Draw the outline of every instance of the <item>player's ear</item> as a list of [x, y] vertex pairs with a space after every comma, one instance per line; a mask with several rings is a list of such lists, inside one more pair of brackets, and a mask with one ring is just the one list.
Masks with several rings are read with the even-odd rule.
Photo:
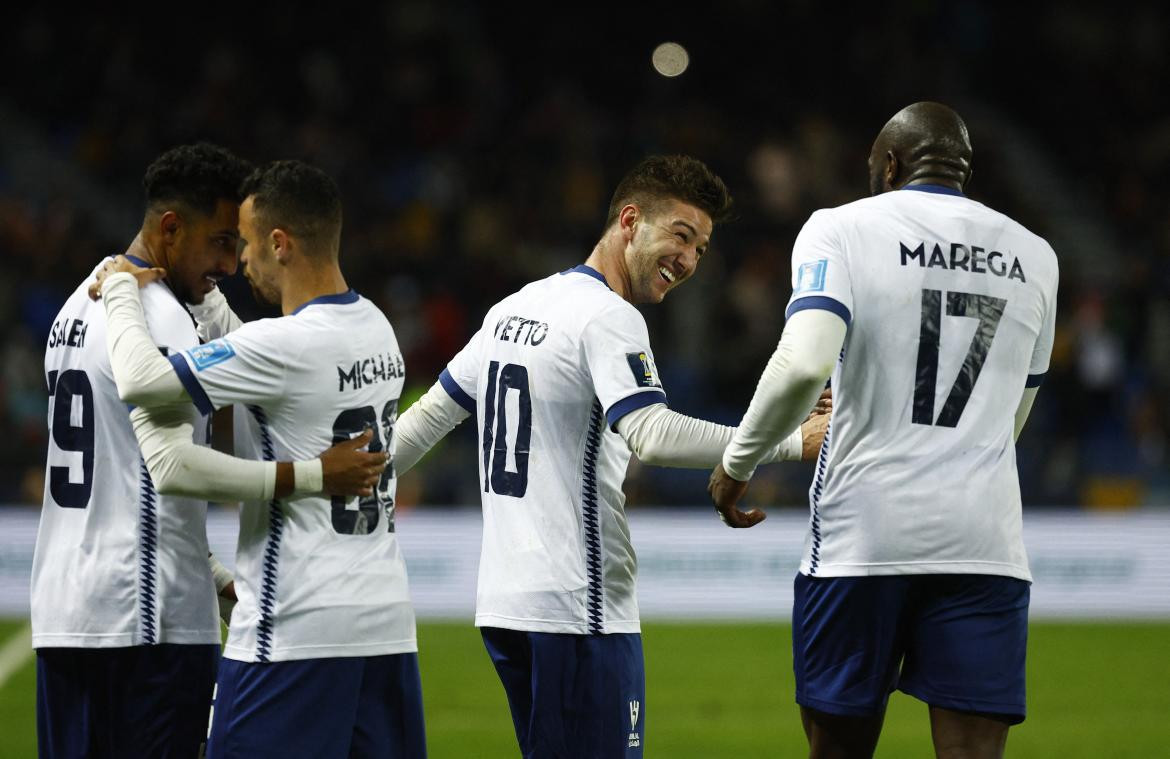
[[271, 247], [274, 256], [279, 263], [284, 264], [288, 263], [291, 253], [290, 239], [288, 234], [282, 229], [276, 228], [271, 231], [268, 242]]
[[632, 239], [637, 222], [641, 220], [642, 216], [639, 208], [633, 204], [627, 204], [620, 212], [618, 217], [619, 227], [622, 231], [624, 236], [627, 240]]
[[891, 190], [895, 188], [900, 168], [899, 162], [893, 151], [887, 151], [886, 156], [886, 165], [884, 178], [886, 189]]
[[160, 215], [158, 222], [158, 227], [164, 244], [173, 245], [181, 233], [183, 224], [182, 219], [175, 210], [167, 210]]

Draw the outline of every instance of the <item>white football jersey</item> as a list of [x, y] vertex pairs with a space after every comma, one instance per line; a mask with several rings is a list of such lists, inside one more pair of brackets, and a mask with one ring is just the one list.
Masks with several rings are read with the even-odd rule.
[[[241, 504], [235, 583], [238, 601], [232, 615], [225, 657], [260, 662], [314, 658], [382, 655], [416, 651], [415, 617], [409, 598], [406, 569], [394, 530], [395, 473], [391, 461], [373, 496], [359, 499], [321, 496]], [[316, 298], [285, 317], [248, 322], [230, 334], [172, 358], [172, 363], [198, 408], [205, 410], [236, 404], [236, 455], [272, 461], [314, 459], [333, 443], [356, 436], [369, 426], [375, 431], [368, 449], [393, 451], [393, 434], [405, 367], [393, 329], [378, 307], [353, 292]]]
[[945, 187], [915, 186], [814, 213], [799, 234], [793, 252], [793, 292], [786, 314], [817, 307], [839, 313], [849, 325], [843, 350], [832, 377], [834, 409], [810, 490], [811, 526], [800, 571], [819, 576], [948, 573], [996, 574], [1030, 580], [1021, 531], [1021, 505], [1013, 435], [1015, 411], [1026, 386], [1036, 386], [1047, 370], [1053, 340], [1058, 276], [1057, 258], [1048, 243], [1004, 215]]
[[[46, 483], [31, 578], [32, 641], [34, 648], [57, 647], [103, 648], [164, 643], [211, 644], [220, 642], [215, 590], [207, 560], [206, 501], [157, 494], [139, 450], [126, 405], [119, 398], [108, 359], [104, 307], [86, 294], [92, 275], [71, 294], [54, 321], [47, 343], [45, 365], [49, 396]], [[190, 314], [163, 283], [151, 283], [140, 292], [149, 333], [162, 352], [172, 354], [199, 344]], [[209, 420], [191, 409], [195, 443], [205, 444]]]
[[477, 419], [482, 454], [479, 459], [484, 525], [477, 594], [476, 625], [542, 632], [585, 634], [640, 632], [635, 590], [636, 562], [625, 513], [622, 485], [631, 454], [624, 440], [613, 429], [619, 418], [636, 409], [666, 400], [654, 363], [644, 319], [638, 311], [609, 288], [600, 272], [582, 265], [525, 286], [490, 308], [479, 331], [449, 364], [439, 379], [448, 393]]

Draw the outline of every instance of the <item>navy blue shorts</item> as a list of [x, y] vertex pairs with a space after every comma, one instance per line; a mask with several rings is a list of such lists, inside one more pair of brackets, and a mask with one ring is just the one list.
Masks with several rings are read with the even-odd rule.
[[37, 650], [37, 718], [38, 750], [40, 757], [195, 757], [206, 737], [209, 711], [220, 649], [218, 645], [161, 644], [118, 648], [42, 648]]
[[291, 759], [295, 757], [378, 757], [388, 759], [422, 759], [427, 755], [417, 653], [376, 656], [328, 658], [259, 663], [243, 662], [225, 658], [221, 662], [207, 758], [232, 757]]
[[807, 707], [836, 715], [869, 716], [883, 713], [890, 692], [896, 688], [933, 706], [997, 716], [1014, 724], [1025, 718], [1025, 661], [1030, 583], [1014, 578], [986, 575], [910, 575], [819, 578], [798, 574], [794, 582], [793, 651], [797, 703]]
[[530, 632], [484, 627], [480, 629], [486, 647], [505, 689], [522, 755], [526, 759], [630, 759], [642, 757], [645, 726], [645, 674], [640, 634], [578, 635]]

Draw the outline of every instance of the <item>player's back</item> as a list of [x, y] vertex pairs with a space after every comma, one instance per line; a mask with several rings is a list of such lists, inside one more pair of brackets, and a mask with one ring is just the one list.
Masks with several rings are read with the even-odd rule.
[[[320, 496], [242, 505], [236, 584], [239, 602], [234, 612], [225, 655], [246, 662], [346, 656], [371, 656], [416, 651], [415, 630], [404, 563], [394, 531], [394, 474], [391, 462], [374, 495], [363, 499]], [[332, 444], [373, 428], [372, 452], [391, 446], [405, 369], [392, 327], [373, 303], [351, 292], [317, 298], [286, 317], [251, 322], [185, 356], [189, 374], [208, 398], [199, 401], [216, 407], [236, 403], [237, 455], [269, 460], [310, 460]]]
[[[206, 501], [157, 494], [141, 457], [125, 404], [119, 399], [107, 356], [105, 310], [87, 296], [88, 279], [73, 292], [55, 319], [47, 341], [45, 366], [49, 397], [49, 438], [45, 491], [32, 574], [31, 598], [34, 647], [117, 647], [161, 643], [208, 644], [220, 641], [214, 588], [207, 562]], [[155, 282], [142, 290], [144, 312], [151, 336], [164, 352], [184, 351], [198, 343], [191, 317], [164, 284]], [[205, 443], [208, 422], [191, 409], [195, 443]]]
[[[813, 526], [802, 570], [819, 575], [961, 572], [1029, 577], [1020, 528], [1020, 502], [1013, 437], [1014, 414], [1027, 383], [1036, 382], [1046, 369], [1056, 307], [1057, 261], [1049, 244], [1006, 216], [958, 194], [931, 187], [890, 192], [813, 215], [797, 243], [800, 265], [789, 310], [806, 299], [827, 297], [846, 304], [852, 318], [834, 378], [834, 415], [810, 493]], [[839, 272], [841, 266], [848, 272], [844, 291]]]
[[629, 409], [666, 400], [653, 368], [644, 322], [637, 310], [614, 293], [595, 270], [582, 266], [530, 284], [489, 309], [479, 332], [451, 362], [441, 379], [449, 392], [475, 410], [481, 443], [479, 464], [485, 538], [480, 562], [476, 625], [557, 633], [637, 632], [639, 628], [635, 589], [636, 562], [625, 515], [621, 486], [631, 452], [610, 425]]

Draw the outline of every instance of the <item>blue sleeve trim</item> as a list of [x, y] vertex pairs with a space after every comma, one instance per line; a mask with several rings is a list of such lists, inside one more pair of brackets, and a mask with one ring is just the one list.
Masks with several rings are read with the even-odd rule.
[[621, 418], [633, 411], [651, 405], [659, 403], [667, 404], [667, 398], [664, 392], [660, 390], [650, 390], [644, 392], [640, 392], [622, 399], [610, 406], [606, 413], [606, 419], [611, 430], [616, 432], [616, 425]]
[[785, 314], [786, 319], [800, 311], [810, 309], [826, 310], [840, 316], [848, 327], [851, 322], [851, 313], [845, 305], [835, 299], [825, 296], [809, 296], [800, 298], [792, 302], [788, 307]]
[[1025, 384], [1025, 388], [1030, 388], [1039, 387], [1042, 383], [1046, 375], [1046, 371], [1045, 373], [1033, 374], [1028, 375]]
[[198, 380], [193, 373], [182, 354], [172, 354], [167, 357], [192, 401], [201, 414], [206, 415], [212, 413], [215, 409], [208, 396]]
[[473, 415], [476, 413], [476, 406], [474, 401], [460, 386], [453, 378], [448, 369], [445, 368], [439, 376], [439, 381], [445, 391], [463, 408]]

